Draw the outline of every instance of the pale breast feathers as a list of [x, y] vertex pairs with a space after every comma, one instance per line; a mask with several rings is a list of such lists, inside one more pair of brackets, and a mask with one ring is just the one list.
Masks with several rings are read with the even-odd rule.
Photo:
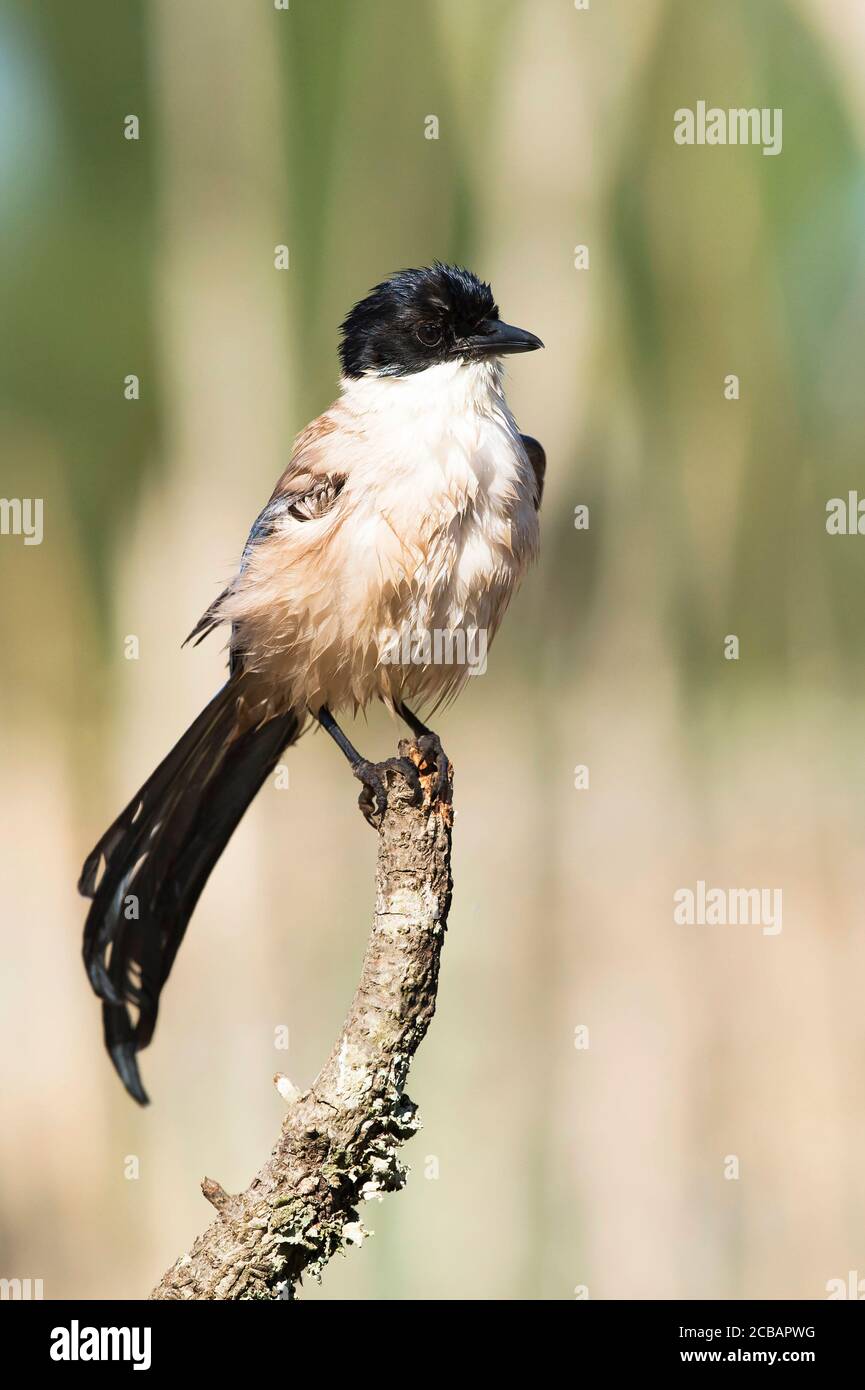
[[393, 633], [481, 631], [492, 641], [512, 593], [536, 552], [545, 457], [536, 439], [520, 435], [504, 400], [498, 373], [488, 368], [458, 371], [432, 369], [425, 382], [365, 380], [344, 384], [341, 398], [298, 437], [288, 466], [250, 532], [236, 577], [204, 614], [188, 640], [200, 641], [221, 622], [231, 623], [231, 667], [243, 665], [268, 709], [362, 706], [376, 696], [391, 705], [400, 698], [432, 701], [460, 687], [467, 675], [458, 665], [394, 662], [390, 652]]

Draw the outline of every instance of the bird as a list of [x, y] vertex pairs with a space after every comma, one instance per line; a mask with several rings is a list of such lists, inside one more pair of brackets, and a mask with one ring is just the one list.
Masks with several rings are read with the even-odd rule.
[[[308, 727], [319, 725], [334, 739], [361, 785], [360, 806], [373, 825], [379, 824], [387, 803], [386, 770], [395, 760], [376, 763], [361, 756], [335, 719], [342, 710], [355, 714], [377, 699], [409, 726], [424, 756], [442, 777], [446, 764], [438, 737], [410, 707], [434, 711], [455, 697], [473, 672], [466, 655], [472, 634], [482, 634], [485, 654], [515, 590], [539, 551], [539, 514], [547, 458], [536, 438], [520, 433], [505, 397], [502, 357], [544, 347], [537, 335], [502, 321], [490, 285], [465, 268], [439, 262], [394, 273], [353, 306], [341, 324], [339, 396], [298, 435], [270, 499], [253, 523], [234, 577], [199, 619], [186, 640], [196, 645], [224, 623], [229, 629], [228, 678], [86, 857], [77, 888], [89, 901], [82, 952], [90, 984], [101, 1001], [105, 1047], [127, 1091], [140, 1105], [148, 1103], [136, 1056], [152, 1039], [163, 988], [203, 887], [245, 811], [282, 756]], [[434, 648], [429, 634], [445, 634], [451, 647]]]

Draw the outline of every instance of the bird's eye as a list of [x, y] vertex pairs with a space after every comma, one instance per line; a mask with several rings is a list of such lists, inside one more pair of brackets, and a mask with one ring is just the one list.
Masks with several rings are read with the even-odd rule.
[[434, 323], [421, 323], [416, 330], [416, 335], [418, 339], [424, 346], [433, 347], [437, 345], [441, 341], [442, 333], [440, 326]]

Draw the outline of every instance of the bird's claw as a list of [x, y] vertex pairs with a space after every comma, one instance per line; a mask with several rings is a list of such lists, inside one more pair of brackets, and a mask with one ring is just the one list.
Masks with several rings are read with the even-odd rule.
[[358, 805], [367, 822], [375, 829], [379, 828], [388, 804], [387, 773], [396, 771], [405, 776], [418, 800], [421, 796], [420, 773], [415, 763], [404, 757], [393, 757], [378, 763], [363, 759], [353, 767], [353, 774], [363, 784], [358, 800]]
[[437, 734], [431, 731], [417, 736], [416, 745], [423, 758], [421, 769], [422, 775], [433, 769], [435, 773], [435, 781], [431, 788], [431, 799], [446, 803], [450, 802], [450, 763]]

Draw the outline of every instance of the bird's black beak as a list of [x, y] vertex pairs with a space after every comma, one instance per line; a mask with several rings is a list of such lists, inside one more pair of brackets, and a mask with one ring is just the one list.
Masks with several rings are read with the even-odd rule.
[[512, 353], [528, 352], [544, 347], [543, 343], [537, 336], [526, 330], [508, 324], [496, 319], [488, 319], [479, 325], [477, 333], [465, 340], [471, 356], [495, 356]]

